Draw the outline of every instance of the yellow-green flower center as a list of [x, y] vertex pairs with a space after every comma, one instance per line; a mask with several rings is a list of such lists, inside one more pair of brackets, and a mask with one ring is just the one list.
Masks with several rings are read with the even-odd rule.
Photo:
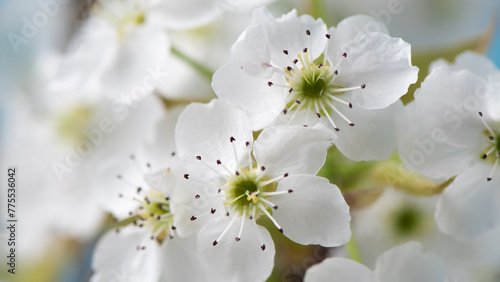
[[225, 198], [225, 205], [230, 207], [231, 210], [241, 215], [245, 213], [245, 208], [249, 212], [255, 207], [267, 198], [264, 194], [267, 192], [274, 192], [276, 188], [276, 182], [266, 183], [269, 178], [265, 177], [259, 178], [256, 174], [245, 169], [240, 172], [235, 176], [230, 178], [226, 184], [224, 189], [226, 197]]

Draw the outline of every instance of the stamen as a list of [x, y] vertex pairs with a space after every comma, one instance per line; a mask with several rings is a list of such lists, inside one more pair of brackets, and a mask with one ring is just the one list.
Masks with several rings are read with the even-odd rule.
[[293, 193], [293, 190], [289, 189], [288, 191], [283, 191], [267, 192], [262, 192], [261, 195], [264, 196], [273, 196], [277, 195], [288, 194]]
[[340, 131], [340, 128], [337, 127], [334, 122], [330, 115], [327, 111], [323, 103], [321, 101], [320, 105], [326, 116], [329, 121], [332, 125], [335, 131]]
[[234, 137], [231, 136], [230, 139], [230, 141], [232, 145], [233, 151], [235, 162], [235, 166], [238, 166], [239, 165], [239, 161], [238, 159], [236, 150], [234, 142], [236, 141]]
[[484, 125], [487, 129], [489, 132], [491, 137], [495, 135], [493, 132], [493, 131], [490, 127], [486, 122], [483, 116], [483, 113], [482, 112], [478, 112]]
[[277, 209], [278, 207], [278, 206], [268, 200], [261, 197], [261, 198], [258, 199], [263, 202], [269, 206], [274, 209]]
[[283, 174], [285, 175], [281, 175], [272, 179], [262, 182], [259, 183], [259, 188], [263, 187], [269, 184], [280, 180], [288, 176], [288, 173]]
[[364, 89], [363, 85], [366, 85], [364, 84], [360, 85], [362, 86], [351, 87], [345, 88], [331, 89], [330, 88], [329, 93], [337, 93], [349, 91], [360, 89]]
[[230, 222], [226, 228], [224, 230], [217, 240], [216, 239], [213, 243], [213, 246], [216, 246], [217, 244], [222, 238], [230, 228], [233, 224], [237, 217], [235, 216], [233, 216]]
[[352, 104], [351, 103], [337, 97], [331, 94], [327, 93], [326, 96], [338, 102], [346, 105], [350, 107], [348, 108], [352, 108]]
[[241, 223], [238, 235], [235, 239], [237, 242], [241, 240], [241, 236], [243, 229], [246, 215], [247, 207], [244, 207], [243, 211], [242, 220], [241, 218]]
[[256, 211], [256, 205], [253, 205], [252, 209], [252, 213], [249, 218], [251, 221], [254, 217], [255, 219]]
[[283, 229], [281, 227], [278, 223], [265, 208], [263, 205], [264, 204], [258, 204], [259, 207], [264, 213], [273, 223], [279, 230], [281, 234], [282, 232], [283, 234]]
[[197, 156], [196, 159], [201, 162], [201, 163], [205, 165], [205, 167], [206, 167], [214, 172], [220, 176], [225, 177], [232, 175], [232, 173], [229, 173], [229, 175], [226, 175], [215, 169], [211, 166], [206, 163], [201, 157], [202, 156]]
[[353, 123], [338, 110], [330, 101], [326, 100], [325, 101], [335, 112], [349, 124], [349, 126], [354, 126], [354, 123]]
[[134, 154], [132, 154], [130, 155], [130, 159], [134, 164], [134, 165], [139, 171], [140, 172], [143, 174], [145, 173], [143, 169], [139, 163], [138, 162]]
[[496, 148], [494, 147], [492, 147], [487, 153], [483, 154], [482, 159], [486, 159], [488, 155], [492, 153]]
[[497, 157], [498, 157], [495, 162], [488, 178], [487, 177], [487, 181], [491, 181], [492, 179], [492, 177], [497, 167], [500, 160], [500, 154], [498, 154]]

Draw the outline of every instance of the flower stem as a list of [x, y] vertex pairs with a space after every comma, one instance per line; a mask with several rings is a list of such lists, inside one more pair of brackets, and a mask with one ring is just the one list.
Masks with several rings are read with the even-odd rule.
[[210, 81], [211, 81], [214, 71], [203, 65], [197, 61], [191, 58], [185, 54], [175, 47], [171, 47], [171, 53], [192, 67], [202, 75]]
[[372, 178], [376, 181], [385, 186], [390, 186], [414, 195], [421, 196], [431, 196], [439, 194], [454, 181], [455, 177], [452, 177], [442, 182], [438, 183], [434, 182], [433, 180], [408, 169], [402, 164], [400, 160], [389, 159], [389, 160], [378, 163], [372, 172]]

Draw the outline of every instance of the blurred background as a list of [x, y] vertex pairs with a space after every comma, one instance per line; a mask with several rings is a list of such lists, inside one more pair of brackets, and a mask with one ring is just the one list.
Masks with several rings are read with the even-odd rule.
[[[100, 67], [107, 58], [106, 42], [94, 49], [86, 49], [77, 63], [67, 60], [67, 53], [75, 52], [74, 45], [79, 38], [92, 37], [95, 30], [86, 23], [96, 4], [91, 1], [0, 0], [0, 90], [0, 161], [3, 173], [11, 166], [18, 167], [17, 216], [19, 220], [17, 233], [18, 249], [17, 281], [88, 281], [92, 274], [91, 259], [95, 243], [111, 222], [109, 215], [101, 210], [95, 196], [94, 168], [100, 159], [118, 151], [116, 140], [128, 140], [118, 149], [128, 152], [154, 134], [152, 125], [159, 117], [148, 107], [149, 97], [137, 104], [126, 104], [133, 110], [128, 117], [119, 123], [122, 128], [69, 171], [59, 167], [63, 180], [54, 173], [54, 167], [70, 154], [67, 147], [84, 130], [103, 117], [120, 120], [107, 108], [117, 100], [110, 89], [94, 87], [92, 77], [98, 73], [105, 75]], [[412, 63], [420, 68], [419, 80], [402, 99], [406, 103], [412, 100], [413, 92], [426, 75], [429, 64], [439, 57], [451, 61], [464, 50], [474, 50], [486, 54], [500, 67], [500, 3], [496, 0], [262, 0], [248, 3], [241, 0], [210, 1], [211, 16], [195, 25], [181, 25], [182, 18], [172, 20], [172, 27], [167, 29], [170, 54], [164, 60], [170, 71], [169, 80], [161, 83], [154, 95], [166, 108], [195, 101], [205, 102], [215, 97], [210, 87], [211, 74], [229, 59], [229, 48], [250, 21], [252, 9], [265, 4], [276, 17], [297, 8], [298, 13], [322, 18], [329, 27], [349, 16], [357, 14], [371, 15], [386, 25], [392, 36], [402, 38], [412, 45]], [[300, 246], [277, 234], [272, 233], [277, 249], [274, 272], [269, 281], [301, 281], [306, 269], [330, 255], [357, 256], [369, 267], [373, 268], [375, 258], [389, 247], [411, 240], [422, 241], [430, 249], [443, 249], [437, 253], [450, 259], [458, 274], [469, 250], [488, 249], [496, 234], [465, 246], [452, 241], [437, 231], [432, 214], [436, 198], [411, 196], [395, 190], [369, 176], [375, 163], [349, 161], [333, 149], [321, 174], [341, 187], [353, 213], [353, 230], [357, 243], [333, 250], [312, 246]], [[3, 260], [6, 250], [6, 190], [2, 187], [1, 202], [1, 247]], [[72, 74], [85, 71], [79, 78], [85, 87], [71, 88]], [[0, 281], [13, 281], [2, 262]], [[491, 256], [500, 256], [500, 250]], [[477, 264], [485, 263], [478, 258]]]

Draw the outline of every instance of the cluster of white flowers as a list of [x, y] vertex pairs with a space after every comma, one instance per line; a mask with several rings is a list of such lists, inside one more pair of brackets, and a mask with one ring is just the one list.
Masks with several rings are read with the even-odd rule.
[[[417, 80], [419, 69], [412, 64], [410, 44], [399, 38], [391, 37], [386, 26], [371, 16], [359, 15], [346, 18], [331, 28], [320, 18], [297, 14], [296, 9], [275, 18], [267, 8], [236, 1], [99, 0], [92, 4], [89, 15], [64, 52], [48, 52], [34, 73], [38, 95], [17, 97], [12, 101], [19, 110], [11, 115], [24, 128], [10, 131], [15, 136], [32, 130], [38, 138], [25, 145], [7, 143], [3, 148], [5, 162], [15, 163], [20, 154], [31, 155], [18, 166], [36, 165], [25, 185], [40, 186], [39, 197], [27, 196], [23, 198], [37, 208], [44, 197], [56, 197], [52, 209], [38, 213], [23, 211], [20, 216], [32, 221], [47, 242], [64, 235], [87, 240], [103, 230], [92, 254], [92, 281], [264, 281], [270, 277], [281, 255], [276, 243], [286, 237], [295, 243], [329, 248], [331, 256], [301, 274], [305, 281], [391, 282], [408, 281], [450, 281], [459, 276], [472, 281], [499, 281], [500, 250], [489, 248], [500, 231], [500, 70], [484, 56], [473, 52], [461, 53], [453, 64], [440, 60], [433, 62], [413, 101], [404, 105], [401, 98]], [[349, 180], [348, 172], [332, 168], [332, 163], [367, 164], [365, 174], [357, 172]], [[217, 32], [216, 20], [222, 18], [234, 25], [229, 46]], [[344, 187], [359, 181], [364, 188], [352, 191]], [[40, 217], [53, 218], [51, 222], [35, 224]], [[387, 181], [386, 176], [397, 173], [398, 181]], [[470, 256], [470, 268], [461, 267]], [[56, 237], [51, 232], [61, 229]]]

